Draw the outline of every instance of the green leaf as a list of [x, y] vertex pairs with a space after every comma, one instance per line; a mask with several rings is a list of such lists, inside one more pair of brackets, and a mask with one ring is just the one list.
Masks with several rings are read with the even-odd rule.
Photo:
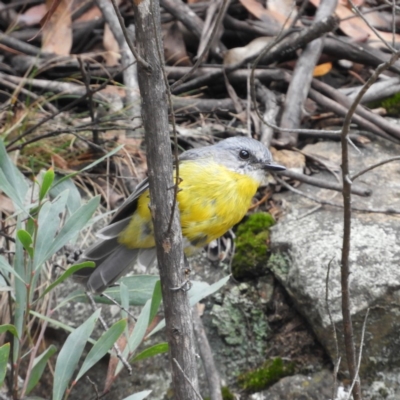
[[95, 268], [95, 263], [91, 261], [87, 261], [82, 263], [73, 266], [69, 268], [58, 278], [50, 285], [49, 285], [39, 298], [39, 299], [43, 297], [55, 287], [64, 281], [74, 273], [79, 270], [83, 268], [91, 267]]
[[32, 370], [30, 375], [26, 393], [29, 394], [33, 388], [37, 385], [43, 373], [48, 361], [52, 355], [56, 353], [57, 349], [54, 345], [50, 345], [42, 354], [35, 358]]
[[147, 390], [129, 396], [123, 399], [124, 400], [142, 400], [146, 398], [152, 391], [151, 390]]
[[0, 255], [0, 271], [6, 276], [8, 276], [7, 272], [8, 273], [14, 276], [18, 279], [25, 284], [24, 280], [22, 278], [17, 272], [17, 271], [10, 266], [10, 265], [2, 255]]
[[18, 229], [17, 236], [18, 238], [29, 255], [32, 260], [34, 254], [34, 250], [32, 246], [33, 241], [32, 237], [26, 230], [22, 229], [20, 229], [19, 231]]
[[[215, 283], [211, 285], [205, 282], [200, 282], [196, 281], [192, 282], [192, 288], [188, 291], [190, 305], [193, 306], [206, 297], [216, 292], [230, 280], [230, 274]], [[147, 338], [151, 336], [165, 327], [165, 318], [147, 335]]]
[[10, 286], [8, 284], [3, 275], [0, 275], [0, 291], [10, 291], [14, 289]]
[[53, 395], [52, 400], [62, 400], [62, 399], [76, 367], [83, 352], [85, 345], [89, 338], [100, 315], [101, 310], [98, 309], [81, 325], [72, 333], [68, 337], [63, 346], [57, 359], [54, 376]]
[[49, 190], [54, 180], [55, 175], [54, 171], [51, 167], [43, 176], [43, 180], [40, 187], [39, 196], [39, 201], [41, 202], [44, 198]]
[[[119, 281], [122, 282], [128, 287], [129, 295], [129, 304], [143, 306], [150, 298], [151, 300], [154, 290], [155, 283], [159, 280], [159, 276], [153, 275], [133, 275], [135, 276], [125, 277]], [[116, 301], [121, 304], [121, 298], [120, 289], [117, 287], [111, 287], [106, 290], [105, 293]], [[112, 304], [110, 301], [103, 297], [95, 296], [96, 301], [107, 304]]]
[[56, 234], [60, 226], [60, 215], [64, 212], [68, 194], [67, 192], [64, 192], [52, 202], [48, 202], [44, 203], [40, 210], [37, 223], [38, 227], [35, 245], [35, 252], [33, 266], [35, 271], [43, 265], [43, 263], [55, 252], [51, 252], [51, 248]]
[[[145, 335], [149, 322], [150, 310], [151, 304], [151, 300], [148, 300], [145, 305], [142, 309], [141, 313], [139, 316], [132, 333], [128, 339], [128, 343], [123, 352], [123, 356], [128, 359], [128, 355], [133, 353], [141, 343]], [[121, 362], [119, 362], [116, 371], [117, 375], [123, 366]]]
[[147, 348], [138, 354], [133, 358], [130, 361], [131, 363], [139, 361], [148, 358], [153, 357], [159, 354], [162, 354], [168, 352], [169, 348], [169, 346], [167, 342], [163, 342], [152, 346]]
[[0, 347], [0, 387], [3, 385], [7, 370], [7, 367], [10, 350], [10, 343], [7, 343]]
[[205, 282], [193, 282], [193, 287], [189, 291], [189, 295], [190, 305], [193, 306], [203, 299], [213, 294], [219, 290], [229, 281], [231, 275], [229, 275], [210, 285]]
[[155, 284], [152, 298], [150, 314], [149, 319], [149, 324], [150, 324], [156, 315], [157, 313], [162, 300], [161, 283], [159, 279]]
[[[13, 284], [15, 293], [14, 324], [20, 337], [22, 338], [25, 327], [25, 321], [27, 302], [27, 286], [22, 279], [15, 279]], [[32, 265], [31, 261], [25, 264], [25, 256], [22, 244], [18, 239], [15, 244], [15, 253], [13, 267], [14, 272], [25, 279], [30, 276]], [[21, 344], [19, 340], [13, 340], [13, 362], [16, 363], [20, 354], [20, 346]], [[22, 214], [17, 219], [17, 225], [16, 227], [17, 231], [21, 229]]]
[[17, 206], [28, 214], [24, 206], [24, 201], [29, 188], [25, 178], [18, 169], [12, 162], [7, 153], [2, 140], [0, 140], [0, 190], [4, 192], [13, 202]]
[[75, 382], [79, 380], [85, 373], [101, 359], [111, 348], [123, 332], [128, 322], [124, 319], [125, 320], [120, 320], [113, 324], [97, 341], [90, 351], [85, 360], [76, 378], [75, 377]]
[[121, 305], [121, 314], [122, 318], [128, 318], [128, 315], [126, 311], [124, 311], [129, 309], [129, 292], [127, 287], [122, 281], [119, 286], [120, 291], [121, 301], [119, 304]]
[[53, 242], [48, 252], [48, 257], [54, 254], [59, 250], [81, 230], [87, 223], [97, 208], [99, 204], [100, 200], [100, 196], [96, 196], [88, 202], [82, 206], [73, 214], [68, 219]]
[[18, 338], [19, 337], [18, 332], [15, 326], [10, 324], [3, 324], [5, 325], [0, 325], [0, 334], [1, 334], [8, 331], [9, 332], [13, 335]]
[[72, 179], [64, 180], [60, 183], [61, 178], [57, 175], [55, 178], [55, 182], [52, 188], [50, 189], [49, 194], [51, 198], [55, 198], [61, 193], [66, 190], [68, 190], [69, 196], [68, 194], [67, 207], [70, 215], [77, 211], [81, 206], [81, 196], [78, 190]]

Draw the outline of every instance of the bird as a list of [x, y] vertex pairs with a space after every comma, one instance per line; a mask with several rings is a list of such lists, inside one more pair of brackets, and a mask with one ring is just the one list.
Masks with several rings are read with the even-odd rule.
[[[270, 151], [262, 143], [250, 137], [232, 137], [211, 145], [187, 150], [179, 156], [179, 173], [177, 197], [185, 256], [191, 256], [199, 251], [212, 241], [220, 237], [242, 220], [251, 205], [251, 201], [259, 187], [267, 182], [267, 172], [277, 172], [285, 170], [285, 167], [274, 163]], [[150, 200], [148, 179], [144, 179], [135, 189], [117, 211], [108, 225], [97, 233], [98, 241], [84, 251], [77, 263], [93, 260], [95, 268], [83, 268], [75, 273], [75, 278], [85, 284], [89, 292], [101, 293], [123, 275], [128, 268], [136, 263], [146, 267], [152, 265], [156, 260], [154, 229], [149, 206]]]

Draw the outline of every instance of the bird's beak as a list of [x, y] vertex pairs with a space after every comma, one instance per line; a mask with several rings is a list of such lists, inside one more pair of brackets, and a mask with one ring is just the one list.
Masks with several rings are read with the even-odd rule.
[[269, 164], [265, 164], [263, 165], [263, 169], [267, 171], [278, 172], [286, 170], [286, 167], [276, 164], [271, 163]]

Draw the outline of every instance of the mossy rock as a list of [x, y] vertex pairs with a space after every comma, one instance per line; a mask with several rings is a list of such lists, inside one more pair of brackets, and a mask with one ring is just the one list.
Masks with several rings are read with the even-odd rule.
[[400, 93], [397, 93], [392, 96], [382, 100], [369, 103], [368, 106], [370, 108], [377, 108], [382, 107], [386, 109], [388, 115], [398, 117], [400, 116]]
[[281, 379], [286, 376], [293, 375], [295, 371], [295, 367], [293, 363], [289, 362], [285, 362], [280, 358], [275, 358], [275, 359], [267, 361], [263, 366], [252, 371], [241, 374], [238, 378], [238, 383], [240, 387], [248, 392], [253, 393], [261, 391], [266, 389]]
[[273, 217], [267, 213], [255, 213], [249, 216], [247, 220], [239, 225], [236, 232], [236, 237], [235, 241], [236, 249], [232, 264], [232, 268], [233, 274], [236, 279], [251, 278], [255, 278], [261, 276], [265, 273], [265, 268], [267, 261], [267, 254], [269, 243], [269, 239], [270, 235], [269, 228], [275, 224]]

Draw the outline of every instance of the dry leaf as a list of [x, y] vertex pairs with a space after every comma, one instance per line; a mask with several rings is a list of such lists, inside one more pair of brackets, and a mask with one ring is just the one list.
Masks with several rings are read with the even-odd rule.
[[227, 51], [224, 55], [224, 65], [234, 65], [250, 57], [258, 55], [267, 45], [271, 43], [275, 39], [272, 37], [260, 37], [255, 39], [243, 47], [233, 48]]
[[106, 23], [104, 28], [103, 43], [104, 48], [108, 51], [104, 55], [105, 61], [107, 66], [111, 67], [119, 65], [119, 60], [121, 56], [119, 52], [119, 47], [118, 43], [113, 34], [108, 24]]
[[[369, 40], [370, 41], [376, 41], [381, 45], [381, 41], [375, 33], [361, 18], [357, 16], [348, 8], [342, 4], [338, 4], [335, 12], [342, 21], [340, 23], [340, 28], [347, 36], [351, 37], [356, 41], [361, 42]], [[382, 38], [388, 42], [392, 42], [392, 33], [379, 31], [379, 33]], [[316, 7], [318, 7], [320, 3], [320, 0], [310, 0], [312, 4]], [[400, 44], [400, 35], [395, 34], [395, 41]], [[350, 17], [353, 18], [346, 19]]]
[[17, 20], [18, 24], [22, 24], [26, 26], [31, 26], [39, 24], [42, 19], [43, 19], [47, 12], [47, 8], [45, 4], [42, 4], [31, 7], [25, 13], [18, 15], [18, 19]]
[[282, 26], [282, 22], [279, 21], [276, 15], [271, 11], [263, 7], [263, 5], [255, 0], [240, 0], [240, 2], [252, 15], [268, 24], [275, 26], [278, 28]]
[[313, 77], [318, 77], [323, 76], [329, 73], [332, 69], [332, 63], [330, 62], [326, 63], [324, 63], [316, 66], [314, 69], [313, 73]]
[[48, 14], [43, 26], [42, 45], [42, 51], [53, 53], [60, 55], [69, 55], [72, 45], [71, 15], [70, 8], [70, 0], [60, 0], [54, 1], [50, 0], [46, 0], [46, 4], [49, 10]]
[[192, 64], [186, 50], [186, 46], [184, 41], [183, 36], [178, 24], [176, 22], [169, 24], [163, 33], [164, 54], [167, 65], [182, 66], [191, 66]]

